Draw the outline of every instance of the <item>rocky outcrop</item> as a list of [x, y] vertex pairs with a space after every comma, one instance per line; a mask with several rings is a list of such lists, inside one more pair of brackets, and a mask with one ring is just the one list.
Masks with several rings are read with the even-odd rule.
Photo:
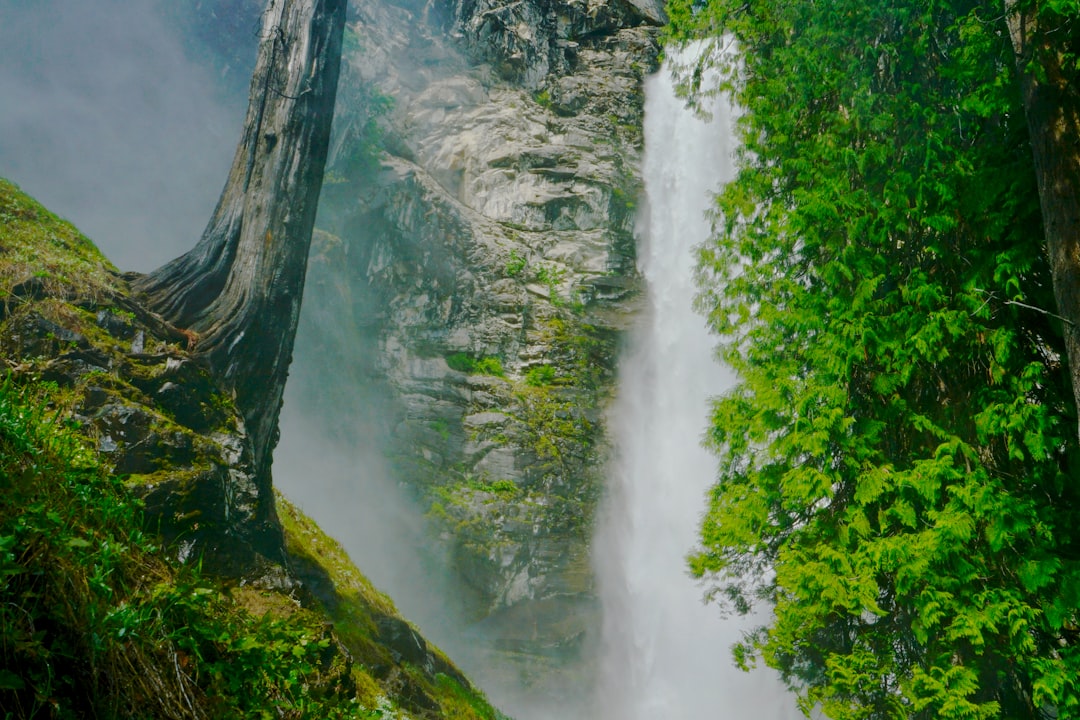
[[605, 457], [604, 409], [612, 383], [616, 348], [639, 291], [633, 236], [641, 151], [642, 77], [656, 66], [660, 7], [644, 2], [525, 2], [459, 2], [455, 5], [367, 4], [346, 30], [346, 56], [320, 222], [325, 232], [316, 239], [297, 361], [317, 378], [304, 388], [320, 415], [332, 416], [353, 387], [363, 386], [364, 397], [353, 402], [377, 408], [367, 431], [378, 435], [398, 480], [414, 489], [464, 593], [467, 616], [490, 658], [486, 665], [508, 685], [526, 684], [542, 695], [550, 685], [588, 684], [582, 652], [598, 625], [588, 547]]
[[[0, 181], [0, 192], [8, 222], [3, 225], [6, 252], [0, 265], [0, 354], [15, 377], [55, 383], [64, 402], [58, 406], [92, 438], [106, 466], [127, 477], [132, 490], [144, 499], [149, 516], [180, 561], [198, 559], [213, 573], [274, 586], [291, 584], [283, 572], [284, 548], [268, 476], [255, 472], [251, 442], [230, 397], [188, 350], [189, 337], [165, 323], [132, 300], [128, 288], [85, 238], [47, 213], [4, 181]], [[48, 241], [18, 237], [15, 223], [47, 230]]]

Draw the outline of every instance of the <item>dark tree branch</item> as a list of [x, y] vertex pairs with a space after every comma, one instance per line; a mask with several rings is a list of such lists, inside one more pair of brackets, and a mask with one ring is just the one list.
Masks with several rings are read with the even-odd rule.
[[1058, 313], [1065, 320], [1064, 333], [1075, 401], [1080, 417], [1080, 89], [1076, 84], [1080, 79], [1075, 63], [1080, 44], [1073, 31], [1059, 32], [1068, 26], [1065, 22], [1047, 25], [1046, 17], [1040, 17], [1038, 3], [1005, 0], [1006, 17], [1018, 68], [1037, 178], [1048, 253]]

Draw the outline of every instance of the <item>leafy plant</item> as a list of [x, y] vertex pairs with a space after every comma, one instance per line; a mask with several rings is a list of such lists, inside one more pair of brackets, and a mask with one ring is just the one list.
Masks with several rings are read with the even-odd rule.
[[741, 48], [738, 60], [718, 58], [723, 83], [741, 107], [739, 173], [717, 199], [717, 236], [701, 251], [702, 308], [723, 340], [722, 356], [738, 374], [738, 384], [714, 403], [709, 442], [721, 461], [691, 569], [714, 584], [713, 597], [742, 612], [765, 600], [775, 611], [735, 652], [741, 664], [761, 659], [779, 670], [800, 693], [801, 707], [837, 718], [1030, 718], [1075, 716], [1080, 709], [1080, 639], [1075, 632], [1080, 584], [1076, 425], [1070, 389], [1061, 374], [1061, 330], [1048, 315], [1029, 308], [1053, 308], [1027, 130], [1005, 18], [975, 2], [760, 2], [676, 0], [668, 5], [674, 37], [725, 35]]
[[511, 250], [505, 269], [505, 274], [509, 277], [517, 277], [523, 272], [526, 266], [527, 262], [526, 258], [520, 254], [517, 250]]
[[323, 623], [301, 612], [287, 618], [254, 618], [233, 603], [221, 590], [192, 570], [171, 568], [142, 528], [141, 509], [119, 480], [102, 472], [94, 452], [45, 402], [58, 391], [50, 386], [17, 387], [10, 378], [0, 385], [0, 626], [0, 711], [15, 717], [71, 717], [88, 713], [103, 716], [190, 718], [284, 716], [297, 718], [350, 717], [358, 704], [349, 694], [321, 696], [328, 687], [348, 688], [351, 681], [345, 660], [330, 666], [325, 657], [330, 640]]
[[475, 368], [475, 361], [473, 357], [465, 353], [458, 352], [447, 356], [446, 361], [450, 368], [459, 372], [468, 373], [472, 373]]
[[525, 376], [525, 381], [527, 385], [534, 387], [540, 387], [549, 385], [555, 380], [556, 374], [555, 368], [550, 365], [541, 365], [530, 369]]
[[551, 288], [561, 283], [566, 274], [565, 269], [555, 267], [555, 266], [544, 264], [539, 264], [535, 270], [534, 277], [537, 282], [544, 284]]
[[447, 364], [454, 370], [465, 373], [498, 376], [504, 376], [504, 370], [500, 359], [492, 356], [476, 358], [466, 353], [455, 353], [446, 357]]

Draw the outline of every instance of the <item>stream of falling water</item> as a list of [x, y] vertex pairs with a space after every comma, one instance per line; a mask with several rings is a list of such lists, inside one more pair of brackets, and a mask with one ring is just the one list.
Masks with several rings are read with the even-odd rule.
[[702, 588], [687, 575], [685, 556], [694, 545], [707, 489], [716, 476], [717, 460], [700, 445], [708, 415], [708, 399], [732, 386], [733, 374], [714, 359], [715, 338], [692, 308], [694, 249], [710, 234], [706, 214], [712, 194], [733, 175], [732, 111], [723, 100], [714, 103], [711, 122], [694, 115], [676, 95], [668, 66], [646, 81], [644, 178], [646, 193], [645, 221], [638, 262], [647, 283], [649, 305], [620, 364], [619, 391], [610, 417], [617, 450], [608, 497], [601, 514], [595, 560], [604, 612], [604, 647], [596, 715], [607, 720], [696, 720], [702, 718], [776, 720], [799, 717], [792, 700], [771, 671], [742, 672], [733, 666], [730, 649], [748, 622], [736, 616], [724, 619], [716, 606], [702, 604]]

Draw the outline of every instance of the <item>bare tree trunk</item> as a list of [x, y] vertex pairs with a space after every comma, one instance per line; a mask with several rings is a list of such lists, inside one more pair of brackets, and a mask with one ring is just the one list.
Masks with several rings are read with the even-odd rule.
[[[1020, 77], [1026, 118], [1032, 145], [1048, 252], [1058, 312], [1065, 320], [1064, 332], [1075, 401], [1080, 418], [1080, 93], [1080, 75], [1076, 68], [1076, 54], [1080, 46], [1069, 25], [1063, 21], [1051, 27], [1040, 27], [1047, 19], [1040, 17], [1036, 3], [1005, 0], [1008, 24]], [[1071, 63], [1065, 63], [1063, 56], [1066, 52], [1072, 55]]]
[[193, 250], [132, 283], [149, 306], [171, 323], [190, 332], [196, 353], [205, 359], [234, 394], [254, 447], [256, 466], [268, 484], [271, 453], [276, 442], [280, 407], [296, 332], [311, 236], [322, 182], [339, 75], [346, 0], [269, 0], [263, 18], [260, 42], [243, 132], [224, 191], [201, 239]]

